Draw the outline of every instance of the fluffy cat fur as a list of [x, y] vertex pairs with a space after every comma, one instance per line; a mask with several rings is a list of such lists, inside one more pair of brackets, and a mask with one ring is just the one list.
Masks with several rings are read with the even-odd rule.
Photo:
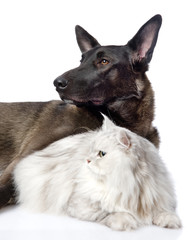
[[152, 143], [145, 139], [126, 129], [116, 126], [106, 117], [104, 117], [103, 126], [98, 130], [64, 138], [53, 143], [43, 150], [35, 152], [24, 159], [18, 164], [14, 172], [14, 178], [17, 191], [17, 202], [34, 211], [51, 213], [56, 214], [64, 214], [84, 220], [95, 221], [104, 224], [113, 229], [118, 230], [128, 230], [135, 229], [143, 225], [154, 224], [161, 227], [174, 228], [178, 228], [182, 226], [179, 218], [175, 212], [176, 204], [173, 186], [171, 180], [164, 164], [160, 158], [157, 150]]

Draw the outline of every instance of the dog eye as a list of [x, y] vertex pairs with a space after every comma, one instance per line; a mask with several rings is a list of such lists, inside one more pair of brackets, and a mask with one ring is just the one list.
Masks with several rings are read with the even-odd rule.
[[105, 156], [106, 154], [107, 153], [103, 151], [99, 151], [98, 156], [101, 158]]
[[103, 59], [99, 62], [103, 65], [105, 65], [109, 64], [109, 61], [105, 59]]

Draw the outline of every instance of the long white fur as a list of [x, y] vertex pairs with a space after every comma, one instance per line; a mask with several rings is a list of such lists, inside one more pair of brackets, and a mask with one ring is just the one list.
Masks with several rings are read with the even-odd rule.
[[[29, 209], [39, 212], [46, 212], [54, 214], [65, 214], [85, 220], [92, 221], [96, 221], [106, 225], [116, 230], [130, 230], [146, 224], [155, 224], [162, 227], [177, 228], [181, 227], [181, 222], [175, 212], [176, 204], [175, 196], [172, 182], [164, 164], [159, 156], [158, 151], [150, 142], [126, 129], [116, 126], [105, 116], [103, 126], [98, 130], [68, 137], [55, 142], [44, 149], [36, 152], [23, 159], [17, 166], [14, 172], [14, 178], [18, 196], [17, 201]], [[105, 156], [101, 158], [97, 155], [100, 150], [106, 152]]]

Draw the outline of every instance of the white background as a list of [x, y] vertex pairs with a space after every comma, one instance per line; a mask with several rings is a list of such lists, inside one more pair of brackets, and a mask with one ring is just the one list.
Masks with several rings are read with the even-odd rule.
[[188, 145], [187, 136], [188, 132], [187, 95], [188, 79], [187, 75], [188, 67], [188, 14], [188, 6], [186, 1], [162, 0], [155, 1], [149, 0], [139, 0], [135, 1], [127, 0], [106, 1], [72, 0], [65, 1], [51, 0], [12, 0], [0, 1], [0, 101], [4, 102], [19, 101], [46, 101], [59, 98], [52, 83], [55, 78], [64, 72], [79, 65], [81, 55], [75, 39], [74, 27], [77, 23], [82, 26], [94, 36], [103, 45], [115, 44], [119, 45], [127, 43], [142, 25], [154, 15], [160, 13], [163, 18], [163, 23], [148, 75], [155, 91], [156, 101], [156, 113], [155, 124], [159, 129], [161, 137], [160, 153], [172, 175], [174, 179], [178, 202], [178, 211], [184, 226], [183, 230], [169, 230], [156, 227], [147, 227], [131, 233], [121, 232], [115, 232], [105, 227], [93, 223], [83, 222], [65, 217], [57, 217], [42, 215], [32, 215], [17, 207], [10, 208], [0, 211], [0, 240], [21, 239], [89, 239], [158, 239], [172, 240], [179, 239], [188, 239], [188, 186], [187, 153]]

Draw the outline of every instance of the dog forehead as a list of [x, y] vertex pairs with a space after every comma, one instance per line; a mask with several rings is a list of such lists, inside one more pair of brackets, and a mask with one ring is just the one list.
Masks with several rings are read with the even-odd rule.
[[104, 57], [117, 58], [117, 59], [121, 58], [126, 57], [127, 53], [126, 48], [123, 46], [107, 45], [109, 46], [99, 46], [90, 50], [84, 54], [87, 57], [99, 58]]

